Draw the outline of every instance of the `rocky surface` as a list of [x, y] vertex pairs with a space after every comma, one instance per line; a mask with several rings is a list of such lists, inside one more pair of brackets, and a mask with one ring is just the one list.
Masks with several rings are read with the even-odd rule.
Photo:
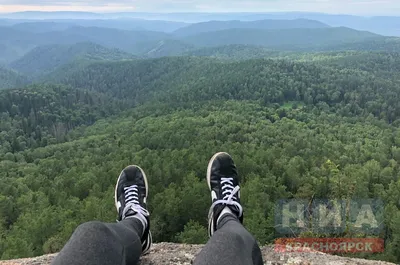
[[[275, 252], [273, 246], [265, 246], [262, 250], [265, 265], [312, 265], [316, 264], [337, 265], [396, 265], [391, 263], [348, 258], [330, 255], [322, 253], [311, 253], [307, 252], [299, 253], [281, 253]], [[167, 243], [160, 243], [158, 244], [154, 244], [150, 253], [142, 258], [140, 265], [190, 265], [196, 255], [201, 249], [203, 245], [191, 245]], [[45, 265], [50, 264], [56, 254], [52, 254], [39, 257], [24, 259], [5, 261], [0, 261], [0, 265]]]

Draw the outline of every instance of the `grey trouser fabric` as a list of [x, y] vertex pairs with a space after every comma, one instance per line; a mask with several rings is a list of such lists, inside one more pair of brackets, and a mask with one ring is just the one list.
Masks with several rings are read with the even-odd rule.
[[141, 241], [140, 237], [143, 230], [141, 222], [135, 218], [129, 218], [117, 223], [105, 223], [94, 221], [85, 223], [79, 226], [72, 235], [70, 239], [54, 260], [52, 265], [130, 265], [134, 265], [138, 263], [142, 250]]
[[[55, 265], [137, 265], [141, 254], [141, 243], [139, 234], [142, 233], [142, 225], [138, 219], [127, 219], [118, 223], [112, 224], [97, 222], [90, 222], [80, 225], [73, 234], [71, 238], [51, 264]], [[227, 214], [220, 219], [218, 229], [195, 259], [194, 265], [263, 265], [261, 252], [254, 238], [233, 215]]]
[[201, 251], [197, 256], [194, 262], [194, 265], [263, 265], [262, 255], [259, 246], [254, 238], [233, 215], [225, 214], [220, 220], [216, 231]]

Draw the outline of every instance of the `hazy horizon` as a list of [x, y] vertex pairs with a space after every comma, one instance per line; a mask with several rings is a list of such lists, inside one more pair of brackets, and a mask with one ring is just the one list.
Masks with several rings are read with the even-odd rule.
[[216, 13], [249, 12], [249, 13], [302, 12], [337, 14], [359, 15], [364, 16], [400, 16], [400, 1], [392, 0], [355, 0], [351, 1], [343, 0], [252, 0], [248, 1], [230, 0], [221, 0], [217, 2], [210, 0], [172, 0], [168, 1], [156, 0], [117, 0], [110, 4], [103, 0], [61, 0], [57, 1], [47, 0], [0, 0], [0, 13], [10, 13], [28, 11], [46, 11], [50, 12], [59, 11], [84, 12], [106, 13], [113, 12], [142, 12], [165, 13], [177, 12]]

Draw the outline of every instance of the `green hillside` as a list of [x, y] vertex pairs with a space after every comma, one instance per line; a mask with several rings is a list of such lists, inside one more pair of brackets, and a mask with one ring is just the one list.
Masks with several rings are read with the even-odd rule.
[[15, 153], [29, 148], [33, 148], [66, 141], [68, 138], [67, 133], [72, 129], [81, 125], [91, 125], [97, 120], [121, 112], [124, 108], [134, 106], [131, 100], [117, 100], [98, 93], [90, 92], [83, 90], [79, 90], [64, 86], [56, 85], [34, 85], [23, 89], [13, 89], [0, 91], [0, 114], [2, 122], [0, 127], [2, 132], [0, 139], [0, 153], [5, 153], [10, 152]]
[[24, 55], [36, 47], [41, 46], [57, 44], [62, 45], [71, 45], [84, 42], [90, 42], [110, 48], [116, 48], [128, 52], [134, 52], [138, 49], [137, 45], [140, 43], [166, 39], [169, 35], [166, 33], [160, 32], [133, 30], [122, 30], [110, 28], [90, 27], [70, 27], [64, 30], [44, 32], [37, 33], [15, 29], [11, 27], [0, 27], [0, 37], [1, 35], [0, 44], [1, 45], [17, 54], [9, 58], [11, 54], [7, 53], [8, 58], [3, 58], [0, 51], [0, 62], [2, 61], [10, 62], [10, 60], [15, 60]]
[[57, 22], [49, 20], [48, 21], [45, 20], [41, 21], [31, 21], [27, 22], [17, 23], [11, 26], [11, 28], [27, 32], [36, 33], [40, 33], [56, 31], [60, 31], [68, 29], [70, 27], [76, 26], [77, 25], [73, 22], [69, 22], [71, 23], [61, 21]]
[[348, 28], [327, 28], [305, 29], [291, 29], [271, 30], [249, 29], [233, 29], [210, 32], [198, 34], [194, 36], [184, 37], [183, 40], [199, 47], [221, 46], [235, 44], [265, 46], [266, 47], [281, 50], [312, 49], [319, 48], [325, 46], [330, 46], [355, 42], [359, 42], [370, 39], [379, 38], [379, 35], [368, 32], [358, 31]]
[[279, 50], [308, 49], [318, 48], [322, 46], [343, 44], [360, 41], [373, 38], [378, 38], [378, 35], [368, 32], [357, 31], [349, 28], [325, 28], [321, 29], [294, 29], [272, 30], [242, 29], [233, 29], [211, 32], [209, 32], [183, 38], [183, 40], [197, 46], [220, 46], [232, 44], [257, 45], [272, 48]]
[[193, 49], [187, 52], [183, 53], [185, 55], [203, 57], [212, 57], [222, 59], [237, 60], [241, 60], [263, 58], [278, 57], [286, 53], [277, 51], [275, 51], [261, 46], [247, 45], [234, 44], [222, 46]]
[[[396, 80], [390, 81], [364, 72], [367, 70], [374, 71], [374, 69], [336, 69], [322, 65], [290, 61], [274, 60], [250, 60], [238, 62], [222, 62], [205, 58], [183, 57], [167, 57], [161, 59], [94, 64], [65, 76], [59, 81], [80, 88], [85, 88], [120, 98], [133, 98], [139, 102], [155, 99], [173, 104], [183, 102], [190, 102], [194, 99], [201, 100], [227, 100], [231, 99], [254, 100], [266, 103], [282, 103], [288, 101], [303, 101], [309, 104], [316, 104], [323, 101], [329, 107], [340, 109], [349, 115], [357, 115], [367, 112], [381, 117], [385, 116], [387, 121], [392, 122], [400, 115], [399, 95]], [[387, 102], [386, 109], [371, 103], [377, 100]], [[363, 95], [356, 100], [348, 95], [355, 93]], [[386, 89], [381, 89], [383, 83]], [[373, 61], [374, 57], [368, 58]], [[335, 88], [335, 92], [330, 91]]]
[[14, 60], [20, 57], [21, 53], [17, 50], [12, 47], [12, 46], [5, 44], [0, 43], [0, 65], [6, 65], [13, 61]]
[[370, 51], [381, 51], [392, 52], [396, 53], [400, 52], [400, 37], [386, 37], [384, 38], [376, 38], [370, 39], [363, 41], [359, 41], [352, 43], [337, 45], [328, 45], [323, 49], [327, 51], [332, 50], [347, 50]]
[[214, 21], [202, 22], [189, 25], [179, 29], [172, 33], [177, 36], [185, 36], [196, 35], [200, 33], [210, 32], [231, 29], [283, 29], [306, 28], [328, 28], [328, 25], [314, 20], [301, 19], [289, 20], [276, 20], [271, 19], [267, 20], [245, 21], [234, 20], [236, 21]]
[[37, 40], [34, 34], [27, 32], [22, 31], [3, 26], [4, 27], [0, 27], [0, 63], [5, 64], [9, 63], [17, 59], [31, 49], [35, 47]]
[[102, 60], [106, 61], [111, 60], [133, 59], [133, 55], [116, 49], [106, 48], [100, 45], [92, 43], [78, 43], [73, 45], [52, 45], [40, 46], [34, 49], [16, 61], [13, 62], [9, 65], [14, 69], [24, 74], [31, 75], [42, 75], [54, 70], [58, 67], [69, 63], [77, 59], [94, 61], [97, 60]]
[[165, 39], [165, 40], [149, 42], [147, 43], [143, 43], [143, 51], [139, 52], [139, 53], [142, 57], [149, 58], [153, 58], [169, 56], [174, 56], [181, 55], [188, 52], [189, 51], [193, 50], [195, 46], [184, 42], [179, 40], [169, 39]]
[[61, 44], [72, 44], [82, 42], [93, 42], [108, 47], [118, 48], [127, 52], [131, 52], [135, 50], [135, 45], [141, 42], [157, 40], [168, 37], [168, 34], [160, 32], [131, 30], [122, 30], [110, 28], [90, 27], [72, 27], [64, 31], [49, 32], [41, 34], [37, 34], [37, 36], [44, 40], [42, 42], [47, 42]]
[[0, 66], [0, 90], [5, 89], [17, 87], [20, 87], [28, 83], [28, 78], [10, 69], [3, 67]]

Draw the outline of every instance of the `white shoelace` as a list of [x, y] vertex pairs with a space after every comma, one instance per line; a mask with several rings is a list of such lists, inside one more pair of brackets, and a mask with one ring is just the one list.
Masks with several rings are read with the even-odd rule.
[[239, 212], [239, 216], [243, 215], [243, 210], [242, 206], [238, 202], [233, 199], [234, 195], [240, 190], [239, 186], [234, 187], [233, 184], [233, 178], [221, 178], [222, 190], [222, 194], [224, 195], [223, 199], [217, 200], [212, 204], [210, 208], [210, 212], [213, 210], [216, 205], [220, 204], [236, 206]]
[[125, 207], [123, 211], [122, 216], [125, 217], [128, 211], [132, 210], [137, 213], [137, 214], [133, 216], [141, 220], [144, 225], [147, 225], [147, 221], [146, 218], [150, 215], [147, 209], [143, 208], [139, 203], [138, 186], [136, 185], [131, 185], [133, 186], [124, 187], [125, 197]]

